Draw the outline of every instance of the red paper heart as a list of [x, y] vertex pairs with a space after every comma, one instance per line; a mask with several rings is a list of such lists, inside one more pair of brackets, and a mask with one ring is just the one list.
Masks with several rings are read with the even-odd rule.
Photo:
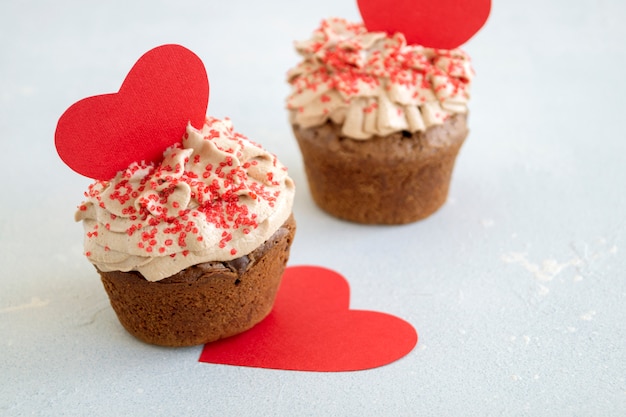
[[444, 49], [452, 49], [460, 46], [472, 37], [485, 23], [489, 14], [491, 6], [490, 0], [357, 0], [358, 6], [365, 25], [369, 31], [384, 31], [390, 33], [400, 32], [404, 34], [408, 44], [422, 45], [428, 47]]
[[205, 345], [199, 359], [202, 362], [286, 370], [338, 372], [368, 369], [388, 364], [408, 354], [417, 343], [417, 333], [409, 323], [389, 314], [371, 311], [349, 309], [349, 284], [342, 276], [331, 270], [314, 266], [287, 267], [273, 309], [269, 316], [247, 332]]
[[203, 126], [206, 115], [209, 92], [208, 78], [203, 63], [194, 53], [179, 45], [164, 45], [146, 52], [131, 69], [118, 92], [85, 98], [75, 103], [67, 109], [58, 122], [55, 134], [55, 144], [61, 159], [76, 172], [91, 178], [103, 180], [111, 179], [117, 172], [126, 168], [133, 162], [160, 160], [164, 149], [182, 140], [188, 122], [197, 127]]

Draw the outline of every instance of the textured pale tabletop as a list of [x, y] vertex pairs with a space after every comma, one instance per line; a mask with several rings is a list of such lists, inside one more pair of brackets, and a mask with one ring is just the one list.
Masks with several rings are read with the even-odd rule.
[[[324, 0], [313, 2], [232, 0], [219, 2], [169, 1], [50, 2], [9, 0], [0, 3], [0, 140], [4, 151], [0, 171], [0, 416], [42, 415], [209, 416], [626, 416], [626, 139], [625, 132], [626, 3], [619, 1], [495, 1], [489, 22], [464, 48], [471, 54], [477, 75], [472, 91], [469, 138], [459, 156], [448, 202], [434, 217], [403, 227], [368, 227], [341, 222], [325, 215], [312, 204], [299, 155], [283, 107], [286, 94], [285, 71], [298, 61], [291, 42], [308, 37], [323, 17], [337, 16], [359, 20], [355, 1]], [[206, 64], [211, 84], [209, 115], [232, 118], [236, 129], [273, 151], [288, 166], [299, 187], [294, 209], [299, 225], [290, 265], [320, 265], [340, 272], [351, 282], [352, 308], [384, 311], [409, 320], [421, 336], [417, 347], [403, 359], [375, 370], [345, 373], [306, 373], [199, 364], [200, 347], [173, 350], [147, 346], [133, 339], [120, 327], [92, 266], [82, 256], [82, 226], [73, 222], [73, 212], [89, 182], [59, 162], [52, 141], [59, 114], [79, 98], [116, 90], [132, 64], [145, 51], [163, 43], [181, 43], [197, 53]]]

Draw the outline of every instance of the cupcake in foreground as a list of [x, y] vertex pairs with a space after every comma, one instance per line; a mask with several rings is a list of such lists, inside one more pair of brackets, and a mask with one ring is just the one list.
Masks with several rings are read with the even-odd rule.
[[[133, 162], [108, 179], [98, 179], [106, 170], [99, 168], [92, 177], [96, 179], [85, 194], [86, 200], [79, 206], [75, 218], [83, 224], [85, 235], [85, 255], [98, 271], [117, 317], [129, 333], [148, 343], [166, 346], [187, 346], [207, 343], [245, 331], [261, 321], [271, 311], [288, 258], [296, 227], [292, 212], [295, 187], [285, 168], [274, 155], [235, 131], [230, 120], [203, 117], [200, 125], [197, 117], [191, 117], [200, 128], [188, 122], [177, 139], [162, 150], [162, 155], [144, 162]], [[57, 149], [65, 162], [79, 157], [66, 150], [75, 139], [67, 139], [67, 133], [76, 131], [65, 127], [75, 111], [71, 107], [60, 120], [57, 129]], [[171, 62], [179, 55], [186, 59], [190, 51], [168, 48], [157, 50], [156, 56]], [[69, 166], [85, 167], [78, 172], [90, 176], [89, 165], [79, 161]], [[151, 135], [158, 139], [161, 128], [157, 127]], [[101, 100], [110, 96], [96, 96]], [[130, 129], [122, 125], [119, 130]]]
[[295, 224], [292, 214], [294, 184], [277, 158], [234, 131], [230, 121], [208, 118], [200, 131], [188, 126], [183, 142], [167, 149], [160, 164], [134, 163], [110, 181], [95, 181], [86, 193], [87, 200], [78, 209], [76, 220], [83, 222], [85, 233], [85, 254], [96, 267], [119, 320], [130, 333], [149, 343], [172, 346], [201, 344], [242, 332], [262, 320], [271, 310], [295, 233]]
[[469, 89], [473, 75], [469, 57], [460, 49], [439, 49], [407, 44], [403, 33], [369, 32], [363, 23], [352, 23], [340, 18], [323, 20], [309, 40], [296, 42], [295, 47], [303, 60], [286, 75], [293, 90], [287, 99], [290, 122], [301, 151], [311, 193], [317, 205], [336, 217], [364, 224], [403, 224], [423, 219], [438, 210], [446, 201], [453, 168], [458, 153], [468, 133], [467, 120]]

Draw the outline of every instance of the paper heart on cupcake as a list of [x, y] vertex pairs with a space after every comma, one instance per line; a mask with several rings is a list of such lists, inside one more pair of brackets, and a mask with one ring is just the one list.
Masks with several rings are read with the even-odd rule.
[[369, 31], [382, 31], [390, 33], [400, 32], [404, 34], [408, 44], [414, 44], [441, 49], [455, 49], [471, 38], [485, 23], [489, 14], [491, 6], [491, 0], [447, 0], [427, 1], [405, 0], [357, 0], [358, 6], [364, 22]]
[[59, 119], [55, 134], [55, 143], [59, 156], [71, 168], [78, 173], [93, 179], [108, 180], [134, 162], [160, 161], [164, 150], [173, 144], [181, 141], [188, 123], [195, 127], [201, 127], [205, 120], [209, 94], [209, 84], [205, 68], [199, 57], [182, 46], [170, 44], [157, 47], [145, 53], [131, 69], [118, 92], [94, 96], [83, 99], [70, 106]]

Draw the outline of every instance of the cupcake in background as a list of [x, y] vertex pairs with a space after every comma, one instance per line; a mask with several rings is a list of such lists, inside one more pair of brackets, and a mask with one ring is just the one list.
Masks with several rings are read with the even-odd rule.
[[459, 49], [441, 49], [407, 44], [404, 34], [368, 30], [363, 23], [352, 23], [340, 18], [331, 18], [322, 21], [310, 39], [294, 43], [303, 60], [288, 72], [287, 78], [292, 90], [286, 101], [290, 122], [301, 152], [312, 197], [319, 207], [338, 218], [365, 224], [404, 224], [427, 218], [445, 203], [456, 157], [468, 133], [467, 120], [469, 93], [473, 72], [468, 55]]

